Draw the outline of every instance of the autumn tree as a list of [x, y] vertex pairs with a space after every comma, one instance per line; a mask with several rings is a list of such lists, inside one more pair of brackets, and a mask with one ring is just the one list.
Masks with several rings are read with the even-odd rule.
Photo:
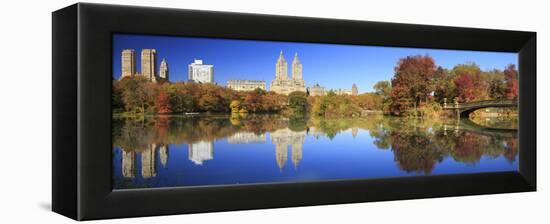
[[464, 74], [460, 74], [454, 82], [455, 85], [458, 93], [457, 97], [460, 102], [468, 102], [474, 100], [476, 96], [474, 91], [475, 89], [474, 81], [472, 76], [466, 73], [462, 73]]
[[120, 86], [123, 90], [122, 95], [122, 100], [124, 103], [126, 111], [132, 112], [145, 113], [146, 108], [149, 104], [148, 103], [149, 96], [152, 95], [147, 91], [151, 90], [146, 88], [147, 82], [148, 82], [145, 78], [141, 77], [128, 77], [120, 81]]
[[506, 85], [506, 94], [505, 94], [507, 99], [516, 99], [518, 96], [518, 83], [517, 79], [518, 77], [518, 73], [516, 69], [514, 64], [510, 64], [505, 68], [504, 73]]
[[170, 100], [167, 94], [163, 92], [161, 92], [157, 95], [155, 104], [156, 104], [157, 113], [163, 114], [167, 114], [172, 112], [170, 101]]
[[482, 71], [477, 64], [473, 63], [467, 64], [461, 64], [454, 67], [450, 72], [456, 77], [454, 82], [456, 89], [456, 94], [460, 102], [468, 102], [478, 100], [484, 100], [489, 99], [489, 95], [487, 90], [489, 89], [489, 84], [484, 80]]
[[409, 56], [400, 59], [395, 68], [395, 74], [391, 81], [392, 91], [391, 97], [392, 99], [392, 112], [395, 114], [401, 114], [412, 105], [417, 107], [421, 102], [425, 102], [430, 94], [433, 90], [433, 78], [436, 68], [434, 59], [428, 55], [424, 56], [418, 55], [416, 56]]
[[270, 91], [262, 95], [262, 101], [263, 111], [268, 112], [278, 112], [282, 110], [286, 105], [288, 101], [288, 97], [284, 95], [278, 94], [274, 92]]
[[434, 95], [435, 101], [439, 103], [443, 103], [446, 98], [450, 103], [456, 96], [456, 87], [454, 81], [456, 77], [445, 69], [441, 67], [438, 67], [435, 73], [434, 78]]
[[315, 105], [312, 105], [312, 113], [317, 116], [329, 118], [346, 117], [350, 117], [359, 116], [361, 113], [361, 107], [353, 100], [353, 96], [345, 95], [336, 95], [333, 91], [329, 91], [327, 95], [322, 96], [314, 101]]
[[249, 112], [258, 112], [262, 111], [263, 107], [262, 102], [263, 104], [262, 97], [265, 92], [260, 90], [254, 90], [256, 91], [251, 91], [247, 92], [242, 103], [241, 102], [243, 108], [244, 108]]
[[358, 106], [365, 110], [383, 110], [384, 106], [383, 101], [383, 97], [380, 95], [373, 93], [363, 93], [356, 97]]
[[113, 113], [120, 113], [124, 112], [124, 106], [123, 95], [124, 89], [120, 86], [120, 82], [116, 81], [114, 83], [113, 81], [112, 92], [111, 101]]
[[486, 72], [487, 80], [489, 87], [488, 91], [490, 99], [504, 99], [506, 96], [506, 83], [505, 81], [503, 72], [495, 69], [495, 70], [490, 71]]
[[246, 111], [241, 111], [241, 102], [237, 100], [232, 100], [230, 104], [230, 108], [232, 113], [237, 113], [244, 112]]
[[195, 101], [191, 92], [188, 85], [182, 82], [177, 82], [172, 84], [163, 84], [162, 90], [168, 95], [172, 111], [172, 112], [179, 113], [188, 112], [192, 112], [196, 110], [195, 105]]
[[222, 87], [213, 84], [207, 83], [205, 84], [200, 84], [200, 88], [202, 95], [198, 96], [199, 97], [198, 104], [199, 110], [204, 111], [224, 112], [229, 110], [229, 105], [230, 99], [224, 99], [221, 97]]

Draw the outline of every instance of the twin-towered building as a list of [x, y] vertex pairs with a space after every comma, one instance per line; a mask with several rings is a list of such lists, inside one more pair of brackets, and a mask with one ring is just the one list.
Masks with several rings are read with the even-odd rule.
[[168, 65], [166, 59], [163, 59], [160, 65], [160, 69], [158, 73], [156, 71], [157, 58], [156, 55], [157, 53], [155, 49], [142, 49], [141, 54], [141, 73], [138, 73], [136, 69], [136, 57], [134, 49], [124, 49], [121, 53], [121, 79], [127, 77], [141, 76], [145, 78], [150, 81], [155, 82], [162, 80], [169, 80], [169, 72]]
[[291, 75], [290, 80], [288, 77], [288, 66], [285, 58], [282, 51], [281, 51], [278, 59], [276, 63], [275, 79], [271, 81], [270, 90], [277, 93], [287, 95], [292, 92], [297, 91], [306, 92], [305, 83], [302, 76], [302, 65], [298, 57], [298, 54], [296, 53], [292, 62]]
[[[288, 65], [282, 51], [281, 51], [276, 63], [275, 68], [275, 79], [271, 81], [270, 90], [277, 93], [287, 95], [292, 92], [299, 91], [306, 92], [305, 83], [302, 76], [302, 65], [296, 52], [292, 63], [291, 74], [291, 79], [288, 78]], [[266, 90], [266, 85], [265, 81], [259, 80], [229, 80], [227, 83], [227, 87], [234, 90], [241, 91], [250, 91], [258, 89]]]

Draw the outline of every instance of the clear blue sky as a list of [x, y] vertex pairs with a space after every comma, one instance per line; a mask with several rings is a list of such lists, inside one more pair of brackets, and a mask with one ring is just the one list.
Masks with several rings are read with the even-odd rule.
[[435, 60], [437, 65], [450, 69], [456, 65], [470, 62], [474, 62], [480, 66], [482, 70], [497, 69], [502, 70], [508, 64], [517, 64], [517, 53], [511, 53], [446, 50], [410, 48], [381, 47], [350, 45], [264, 41], [203, 38], [173, 37], [141, 35], [130, 35], [114, 34], [113, 39], [113, 75], [116, 80], [121, 76], [121, 50], [128, 48], [136, 49], [136, 70], [140, 72], [140, 53], [142, 48], [153, 48], [157, 50], [157, 73], [162, 58], [166, 58], [170, 72], [170, 81], [187, 81], [188, 66], [195, 59], [202, 59], [204, 63], [214, 65], [214, 80], [220, 85], [225, 86], [230, 79], [264, 80], [269, 90], [269, 83], [275, 78], [275, 64], [281, 50], [283, 51], [288, 64], [288, 76], [290, 77], [291, 63], [296, 51], [303, 65], [303, 77], [308, 87], [317, 83], [329, 89], [351, 89], [352, 84], [356, 83], [360, 93], [372, 91], [372, 86], [379, 80], [390, 80], [394, 74], [394, 68], [399, 59], [411, 55], [431, 55]]

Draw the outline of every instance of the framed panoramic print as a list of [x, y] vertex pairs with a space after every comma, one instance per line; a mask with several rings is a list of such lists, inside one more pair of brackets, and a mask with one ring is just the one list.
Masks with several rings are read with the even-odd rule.
[[327, 204], [532, 191], [536, 191], [536, 33], [530, 32], [448, 27], [184, 10], [88, 4], [79, 4], [53, 12], [53, 211], [78, 220]]

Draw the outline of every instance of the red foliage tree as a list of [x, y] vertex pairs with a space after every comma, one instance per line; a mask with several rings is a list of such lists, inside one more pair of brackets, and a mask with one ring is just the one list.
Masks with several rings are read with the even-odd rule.
[[475, 93], [475, 88], [474, 81], [472, 76], [466, 73], [464, 73], [459, 75], [454, 81], [458, 95], [459, 101], [464, 102], [466, 102], [474, 100], [476, 96]]
[[157, 112], [160, 114], [165, 114], [170, 113], [172, 112], [170, 102], [168, 95], [163, 92], [160, 92], [157, 96], [155, 104], [156, 104]]
[[416, 56], [409, 56], [400, 59], [395, 69], [395, 74], [392, 80], [392, 91], [391, 95], [392, 99], [392, 112], [395, 114], [399, 114], [403, 112], [403, 109], [410, 107], [410, 104], [416, 105], [420, 105], [421, 102], [425, 102], [430, 94], [433, 90], [433, 79], [435, 74], [436, 68], [435, 62], [433, 58], [427, 55], [426, 56], [418, 55]]
[[252, 92], [248, 92], [244, 98], [242, 104], [245, 109], [250, 112], [254, 112], [261, 111], [262, 107], [262, 96], [259, 92], [255, 91], [250, 91]]
[[506, 95], [505, 93], [506, 98], [511, 99], [516, 99], [518, 96], [518, 83], [517, 79], [518, 73], [515, 67], [515, 65], [511, 64], [506, 67], [504, 71], [506, 86]]

